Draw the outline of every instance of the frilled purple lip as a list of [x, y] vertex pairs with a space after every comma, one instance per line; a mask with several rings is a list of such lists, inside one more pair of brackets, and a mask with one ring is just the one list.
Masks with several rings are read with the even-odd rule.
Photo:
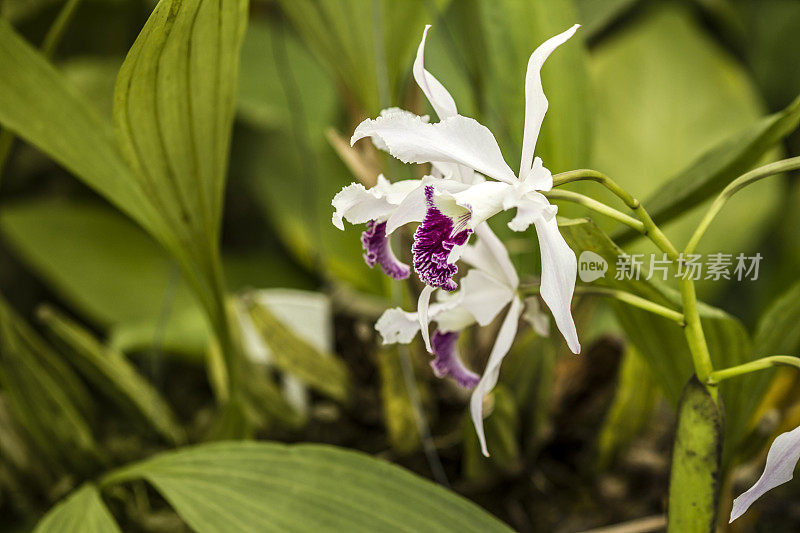
[[437, 330], [435, 330], [431, 338], [431, 346], [435, 358], [430, 364], [434, 372], [437, 377], [449, 377], [453, 379], [463, 388], [470, 389], [476, 387], [480, 379], [478, 375], [466, 368], [460, 358], [456, 350], [456, 344], [459, 336], [459, 332], [453, 332], [443, 333]]
[[457, 266], [448, 262], [448, 258], [454, 246], [464, 244], [472, 232], [469, 228], [454, 232], [455, 227], [453, 219], [443, 214], [435, 205], [433, 199], [434, 190], [433, 186], [425, 186], [425, 193], [427, 208], [426, 214], [422, 222], [415, 232], [412, 250], [415, 270], [423, 282], [430, 286], [452, 291], [456, 289], [458, 285], [452, 279], [458, 270]]
[[363, 256], [366, 263], [371, 268], [378, 264], [380, 265], [385, 274], [397, 280], [407, 279], [410, 274], [410, 267], [398, 260], [391, 249], [389, 240], [386, 234], [386, 222], [377, 223], [373, 220], [366, 223], [367, 228], [362, 234], [361, 239], [362, 245], [365, 252]]

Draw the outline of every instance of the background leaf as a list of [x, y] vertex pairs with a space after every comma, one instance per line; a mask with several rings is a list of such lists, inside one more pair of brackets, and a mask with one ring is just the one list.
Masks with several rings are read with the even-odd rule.
[[118, 471], [105, 478], [104, 485], [143, 478], [155, 486], [189, 525], [199, 533], [227, 531], [232, 527], [245, 531], [306, 531], [310, 528], [320, 531], [370, 531], [392, 529], [407, 531], [508, 531], [507, 527], [469, 502], [398, 467], [355, 452], [319, 445], [285, 445], [270, 443], [227, 442], [200, 446], [162, 455]]
[[96, 487], [90, 484], [86, 484], [74, 492], [66, 499], [51, 510], [39, 523], [34, 531], [36, 533], [114, 533], [121, 531], [119, 527], [103, 502]]

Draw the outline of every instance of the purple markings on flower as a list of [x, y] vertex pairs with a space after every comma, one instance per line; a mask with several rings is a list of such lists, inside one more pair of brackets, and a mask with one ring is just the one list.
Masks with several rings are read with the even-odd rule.
[[435, 330], [431, 338], [431, 344], [435, 358], [430, 364], [436, 376], [441, 378], [447, 376], [453, 378], [462, 388], [471, 389], [478, 385], [480, 377], [465, 367], [457, 353], [456, 348], [456, 343], [459, 336], [459, 332], [453, 332], [443, 333], [437, 330]]
[[454, 246], [464, 244], [472, 232], [469, 228], [454, 232], [454, 223], [453, 219], [445, 215], [434, 205], [433, 198], [434, 188], [426, 185], [425, 192], [427, 207], [427, 212], [422, 222], [415, 232], [412, 248], [415, 269], [421, 280], [429, 286], [441, 288], [448, 291], [453, 291], [458, 287], [452, 278], [458, 271], [457, 266], [448, 262], [448, 258]]
[[362, 234], [361, 239], [363, 248], [365, 252], [363, 256], [366, 263], [371, 268], [378, 264], [381, 266], [385, 274], [397, 280], [407, 279], [410, 274], [410, 267], [397, 259], [390, 246], [389, 240], [386, 235], [386, 222], [376, 223], [373, 219], [366, 224], [367, 228]]

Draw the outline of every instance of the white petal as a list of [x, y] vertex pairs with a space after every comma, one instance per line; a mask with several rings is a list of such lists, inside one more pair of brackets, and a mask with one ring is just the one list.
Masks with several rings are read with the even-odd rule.
[[748, 490], [734, 500], [729, 522], [732, 522], [746, 512], [753, 503], [766, 492], [792, 479], [794, 470], [800, 457], [800, 426], [792, 431], [781, 434], [775, 440], [769, 450], [764, 471], [758, 481]]
[[403, 311], [401, 308], [393, 308], [385, 311], [376, 322], [375, 327], [383, 339], [383, 344], [389, 344], [398, 343], [407, 344], [411, 342], [420, 328], [420, 324], [418, 318], [417, 313]]
[[473, 269], [461, 280], [461, 291], [463, 295], [461, 306], [470, 313], [481, 326], [487, 326], [515, 296], [516, 291], [503, 282], [502, 278], [498, 279], [487, 274], [481, 270]]
[[552, 189], [553, 185], [553, 180], [552, 173], [544, 166], [541, 158], [537, 156], [534, 160], [532, 167], [528, 175], [524, 181], [528, 186], [534, 190], [541, 191], [548, 191]]
[[577, 272], [577, 262], [575, 254], [565, 241], [558, 228], [555, 217], [539, 217], [534, 220], [540, 247], [542, 269], [540, 293], [543, 299], [552, 312], [557, 326], [566, 340], [571, 351], [576, 354], [580, 353], [580, 345], [570, 307], [575, 285]]
[[429, 353], [432, 353], [432, 349], [430, 341], [429, 322], [429, 318], [428, 314], [431, 294], [435, 289], [432, 287], [426, 285], [421, 292], [418, 302], [418, 319], [422, 335], [426, 348]]
[[431, 104], [438, 116], [440, 120], [457, 114], [457, 109], [453, 98], [444, 86], [429, 72], [424, 67], [424, 53], [427, 33], [431, 25], [426, 25], [417, 53], [413, 68], [413, 74], [417, 83]]
[[530, 193], [516, 202], [516, 206], [517, 210], [514, 218], [508, 223], [508, 227], [514, 231], [520, 232], [526, 230], [538, 218], [553, 219], [557, 212], [557, 207], [550, 204], [544, 196], [538, 193]]
[[520, 179], [524, 180], [527, 176], [531, 169], [535, 147], [542, 123], [548, 107], [548, 102], [543, 90], [541, 79], [541, 69], [549, 55], [558, 47], [572, 37], [580, 26], [576, 24], [566, 31], [547, 40], [535, 50], [529, 59], [526, 76], [526, 106], [520, 172]]
[[478, 238], [476, 243], [468, 248], [462, 255], [463, 261], [505, 282], [507, 286], [515, 290], [519, 284], [519, 278], [507, 250], [504, 245], [491, 229], [487, 223], [482, 223], [475, 228], [475, 233]]
[[518, 298], [514, 298], [500, 329], [485, 369], [480, 381], [474, 390], [470, 400], [470, 407], [471, 417], [479, 439], [483, 455], [489, 457], [483, 426], [483, 397], [493, 389], [497, 382], [501, 363], [503, 359], [510, 349], [512, 345], [517, 332], [518, 322], [522, 307], [522, 303]]
[[436, 321], [438, 330], [444, 333], [463, 330], [475, 323], [475, 317], [468, 311], [459, 305], [449, 310], [448, 309], [438, 314], [432, 319]]
[[492, 181], [486, 181], [471, 186], [462, 191], [451, 194], [456, 204], [470, 211], [470, 215], [469, 226], [474, 229], [478, 225], [503, 210], [503, 206], [506, 200], [507, 195], [511, 192], [511, 187], [508, 183]]
[[549, 317], [542, 310], [538, 297], [533, 296], [525, 299], [524, 303], [526, 309], [523, 317], [532, 327], [535, 333], [542, 337], [549, 337], [550, 333], [550, 326]]
[[390, 184], [383, 176], [379, 176], [378, 184], [368, 190], [361, 183], [353, 183], [345, 187], [335, 195], [331, 203], [335, 210], [332, 216], [332, 222], [339, 229], [344, 229], [342, 220], [344, 219], [353, 224], [365, 223], [370, 220], [380, 220], [389, 217], [410, 192], [418, 188], [422, 184], [421, 180], [405, 180]]
[[424, 187], [428, 185], [433, 185], [437, 191], [451, 192], [462, 191], [469, 186], [459, 182], [430, 176], [426, 176], [421, 181], [415, 180], [420, 185], [406, 195], [389, 217], [387, 221], [386, 232], [387, 235], [391, 234], [399, 227], [411, 222], [421, 222], [426, 214], [427, 206]]
[[459, 115], [449, 117], [436, 124], [428, 124], [418, 117], [398, 112], [389, 112], [375, 119], [368, 119], [359, 124], [351, 139], [351, 145], [363, 137], [370, 137], [381, 142], [394, 157], [406, 163], [456, 163], [465, 165], [487, 176], [510, 183], [516, 181], [515, 175], [503, 158], [496, 140], [488, 129], [473, 119]]

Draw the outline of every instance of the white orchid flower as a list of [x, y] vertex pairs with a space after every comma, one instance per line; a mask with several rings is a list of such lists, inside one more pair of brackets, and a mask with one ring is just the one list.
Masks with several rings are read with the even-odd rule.
[[755, 501], [768, 491], [792, 479], [794, 470], [800, 458], [800, 426], [791, 431], [783, 433], [777, 437], [771, 446], [767, 456], [765, 468], [761, 476], [753, 486], [734, 500], [729, 522], [732, 522], [744, 514]]
[[[483, 426], [483, 399], [496, 385], [502, 360], [508, 352], [516, 335], [522, 304], [518, 294], [519, 279], [506, 249], [487, 224], [483, 223], [474, 230], [478, 238], [475, 244], [466, 246], [462, 251], [461, 260], [473, 267], [462, 280], [460, 289], [453, 294], [441, 293], [445, 298], [416, 313], [406, 312], [399, 308], [389, 309], [379, 319], [376, 326], [385, 343], [409, 343], [421, 329], [426, 338], [428, 320], [435, 322], [437, 326], [429, 340], [429, 350], [435, 357], [431, 365], [437, 377], [451, 377], [463, 388], [474, 388], [470, 403], [471, 417], [484, 454], [489, 456]], [[507, 307], [508, 309], [483, 374], [480, 378], [464, 365], [457, 351], [456, 344], [461, 331], [473, 324], [487, 326]]]
[[[501, 211], [516, 207], [517, 213], [508, 226], [515, 231], [524, 231], [533, 223], [538, 236], [542, 257], [541, 296], [553, 314], [556, 323], [574, 354], [581, 351], [570, 308], [577, 272], [577, 259], [559, 232], [555, 218], [556, 210], [541, 193], [552, 189], [552, 176], [538, 157], [534, 159], [534, 148], [548, 105], [541, 83], [540, 71], [545, 61], [554, 50], [574, 35], [579, 25], [575, 26], [546, 41], [534, 51], [529, 60], [526, 78], [526, 108], [520, 171], [518, 177], [504, 160], [496, 140], [490, 130], [473, 119], [458, 114], [454, 100], [444, 86], [424, 68], [424, 49], [427, 32], [430, 26], [426, 26], [414, 66], [415, 79], [440, 118], [439, 123], [429, 123], [426, 118], [397, 110], [389, 110], [376, 118], [363, 121], [355, 130], [350, 144], [369, 136], [376, 145], [405, 163], [431, 163], [444, 171], [451, 180], [448, 188], [439, 188], [435, 182], [424, 184], [425, 215], [415, 234], [412, 250], [415, 270], [426, 286], [452, 291], [458, 287], [452, 277], [456, 274], [459, 250], [481, 223]], [[432, 290], [426, 287], [420, 299], [419, 314], [429, 350], [424, 319]], [[403, 210], [419, 209], [420, 196], [419, 192], [407, 198], [397, 207]], [[474, 171], [486, 176], [492, 181], [474, 180]]]

